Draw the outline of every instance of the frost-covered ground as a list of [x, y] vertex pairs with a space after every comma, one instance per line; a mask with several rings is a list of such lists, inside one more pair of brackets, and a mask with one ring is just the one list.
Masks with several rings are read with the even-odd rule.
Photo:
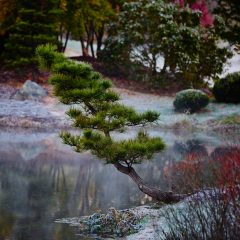
[[[173, 106], [174, 97], [162, 97], [157, 95], [140, 93], [122, 89], [114, 89], [121, 94], [121, 103], [134, 107], [137, 111], [141, 112], [147, 110], [153, 110], [160, 113], [160, 119], [158, 123], [158, 127], [172, 127], [174, 128], [184, 126], [206, 128], [208, 123], [211, 121], [218, 120], [230, 115], [240, 115], [240, 104], [227, 104], [211, 103], [203, 110], [199, 113], [193, 114], [183, 114], [175, 112]], [[51, 96], [43, 99], [43, 101], [33, 101], [29, 100], [21, 101], [10, 99], [10, 92], [15, 90], [4, 87], [5, 91], [0, 87], [2, 90], [0, 93], [0, 125], [4, 126], [43, 127], [53, 127], [62, 128], [70, 126], [70, 122], [65, 113], [68, 108], [68, 106], [59, 103], [57, 99]]]
[[163, 97], [155, 95], [149, 94], [136, 93], [131, 91], [126, 90], [118, 89], [118, 91], [121, 95], [122, 99], [122, 103], [127, 105], [132, 106], [140, 112], [147, 110], [152, 110], [156, 111], [160, 113], [160, 118], [159, 122], [160, 126], [164, 126], [173, 127], [178, 123], [189, 123], [193, 126], [197, 126], [206, 127], [206, 123], [209, 121], [216, 120], [223, 118], [223, 117], [235, 114], [240, 114], [240, 104], [227, 104], [217, 103], [211, 102], [205, 109], [198, 113], [194, 114], [184, 114], [178, 113], [174, 111], [173, 105], [174, 97]]
[[57, 99], [52, 97], [46, 97], [40, 101], [26, 100], [22, 101], [11, 99], [12, 94], [17, 90], [12, 87], [3, 85], [0, 85], [0, 126], [24, 127], [51, 128], [62, 128], [70, 126], [70, 123], [65, 114], [67, 107], [59, 103]]

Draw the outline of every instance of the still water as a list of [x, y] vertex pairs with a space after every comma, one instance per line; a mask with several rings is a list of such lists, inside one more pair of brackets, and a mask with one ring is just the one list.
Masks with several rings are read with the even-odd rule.
[[[70, 147], [62, 144], [57, 132], [51, 132], [22, 129], [0, 128], [0, 239], [23, 240], [70, 240], [81, 239], [77, 235], [75, 229], [63, 224], [58, 224], [54, 221], [60, 218], [87, 215], [99, 210], [104, 212], [110, 207], [121, 209], [145, 204], [148, 200], [127, 177], [118, 172], [113, 166], [105, 164], [88, 153], [78, 154], [72, 151]], [[217, 147], [239, 143], [239, 132], [228, 136], [214, 133], [196, 132], [178, 132], [153, 129], [152, 134], [163, 136], [168, 148], [162, 153], [157, 155], [153, 160], [135, 168], [143, 178], [150, 183], [155, 184], [164, 182], [162, 170], [168, 161], [180, 161], [188, 151], [203, 149], [207, 155], [212, 153]]]

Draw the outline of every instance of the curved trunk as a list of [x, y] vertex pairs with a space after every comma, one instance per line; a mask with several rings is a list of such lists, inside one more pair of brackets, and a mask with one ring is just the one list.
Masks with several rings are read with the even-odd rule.
[[139, 189], [144, 193], [156, 200], [161, 202], [168, 203], [174, 203], [178, 202], [183, 199], [190, 195], [191, 194], [177, 194], [175, 193], [162, 191], [162, 190], [156, 187], [150, 186], [148, 184], [144, 183], [143, 179], [140, 177], [132, 167], [126, 167], [119, 163], [115, 163], [114, 165], [117, 170], [127, 175], [137, 184]]

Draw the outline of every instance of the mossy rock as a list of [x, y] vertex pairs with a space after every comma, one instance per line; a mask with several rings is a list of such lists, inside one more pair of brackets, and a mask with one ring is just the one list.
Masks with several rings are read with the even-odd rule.
[[215, 98], [218, 102], [233, 103], [240, 103], [240, 72], [237, 72], [229, 74], [226, 77], [216, 80], [213, 88], [213, 93], [215, 97]]
[[196, 112], [207, 106], [209, 102], [209, 97], [203, 92], [199, 90], [189, 89], [185, 90], [184, 90], [177, 93], [175, 99], [173, 103], [175, 110], [179, 112], [192, 113]]

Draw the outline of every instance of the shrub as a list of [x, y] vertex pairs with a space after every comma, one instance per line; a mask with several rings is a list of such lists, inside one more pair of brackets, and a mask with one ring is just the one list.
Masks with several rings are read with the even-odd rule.
[[181, 112], [188, 112], [193, 113], [205, 107], [209, 103], [209, 99], [207, 95], [201, 91], [200, 90], [188, 89], [186, 90], [184, 90], [177, 93], [173, 105], [174, 103], [175, 110]]
[[190, 151], [186, 157], [181, 161], [171, 164], [165, 168], [165, 176], [171, 183], [175, 190], [187, 192], [191, 189], [203, 189], [180, 204], [174, 205], [161, 212], [161, 218], [165, 219], [164, 224], [158, 224], [159, 229], [157, 229], [159, 236], [157, 239], [166, 240], [188, 240], [192, 239], [217, 240], [232, 240], [239, 239], [240, 229], [238, 218], [240, 210], [239, 198], [240, 194], [240, 149], [238, 144], [234, 146], [229, 146], [217, 147], [210, 155], [203, 157], [194, 151]]
[[234, 72], [236, 73], [228, 74], [225, 78], [219, 79], [218, 79], [215, 83], [213, 90], [213, 95], [214, 93], [215, 98], [218, 102], [235, 103], [240, 103], [240, 72]]
[[201, 193], [197, 194], [187, 201], [187, 200], [180, 205], [171, 206], [163, 211], [161, 211], [161, 218], [165, 220], [163, 224], [159, 224], [156, 230], [158, 234], [158, 239], [163, 240], [190, 240], [194, 239], [215, 240], [235, 240], [239, 239], [240, 229], [238, 222], [239, 206], [239, 188], [236, 184], [233, 189], [235, 194], [232, 194], [232, 190], [228, 188], [216, 189], [202, 191]]

